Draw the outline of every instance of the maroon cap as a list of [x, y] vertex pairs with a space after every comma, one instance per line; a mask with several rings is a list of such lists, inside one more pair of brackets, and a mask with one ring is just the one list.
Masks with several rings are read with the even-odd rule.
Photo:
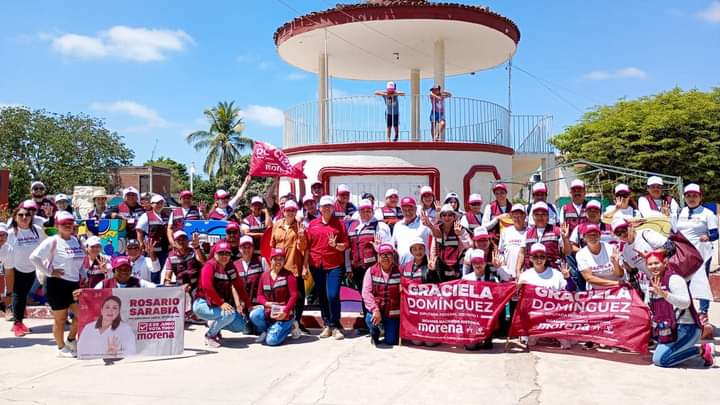
[[218, 242], [214, 247], [215, 253], [224, 252], [232, 253], [232, 249], [230, 244], [226, 242]]
[[492, 188], [492, 190], [493, 192], [498, 189], [501, 189], [507, 192], [508, 191], [507, 186], [503, 183], [496, 183]]
[[226, 228], [225, 227], [226, 232], [230, 230], [240, 230], [240, 227], [238, 223], [232, 221], [227, 223]]
[[274, 248], [276, 249], [272, 249], [270, 255], [271, 258], [278, 256], [280, 256], [285, 257], [285, 253], [284, 249]]
[[582, 235], [586, 235], [592, 232], [602, 233], [600, 228], [597, 224], [593, 224], [587, 223], [582, 225]]
[[113, 258], [111, 263], [113, 270], [123, 266], [127, 266], [132, 267], [130, 260], [127, 256], [118, 256]]
[[380, 245], [378, 249], [378, 253], [381, 254], [394, 253], [395, 251], [394, 246], [388, 243], [384, 243]]
[[193, 197], [193, 193], [191, 191], [187, 190], [184, 190], [180, 192], [179, 196], [180, 198], [189, 197]]
[[413, 197], [409, 196], [406, 196], [401, 199], [400, 205], [401, 207], [406, 206], [415, 206], [417, 205], [416, 201]]

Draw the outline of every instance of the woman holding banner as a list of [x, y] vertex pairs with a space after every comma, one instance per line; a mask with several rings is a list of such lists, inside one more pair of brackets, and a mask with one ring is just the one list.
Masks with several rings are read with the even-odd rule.
[[[250, 301], [241, 278], [238, 275], [231, 261], [232, 250], [228, 242], [218, 242], [214, 247], [214, 257], [205, 262], [201, 272], [199, 286], [193, 306], [193, 311], [197, 316], [210, 322], [210, 326], [205, 336], [205, 345], [216, 348], [221, 346], [220, 330], [225, 329], [235, 332], [243, 332], [246, 327], [246, 321], [243, 315], [243, 309], [251, 307]], [[237, 294], [239, 300], [235, 301], [233, 289]]]
[[[254, 308], [250, 314], [251, 321], [260, 334], [256, 342], [274, 346], [280, 345], [287, 337], [294, 325], [294, 313], [296, 302], [298, 298], [296, 277], [290, 271], [285, 268], [286, 260], [285, 250], [276, 248], [271, 251], [271, 263], [270, 271], [266, 272], [261, 275], [258, 287], [258, 301], [259, 305]], [[299, 334], [293, 333], [293, 339], [300, 338]]]
[[94, 324], [89, 324], [84, 327], [80, 336], [79, 355], [83, 358], [99, 357], [110, 358], [120, 358], [136, 354], [136, 337], [131, 327], [127, 323], [122, 322], [121, 313], [122, 302], [120, 298], [116, 296], [109, 296], [102, 302], [100, 315]]
[[[470, 259], [468, 258], [471, 265], [472, 271], [461, 278], [464, 280], [491, 282], [496, 283], [500, 281], [494, 272], [491, 272], [489, 264], [486, 260], [486, 252], [481, 249], [476, 249], [472, 251]], [[485, 341], [471, 345], [465, 345], [465, 350], [473, 351], [482, 349], [485, 350], [489, 350], [493, 348], [492, 336], [489, 336]], [[500, 317], [505, 315], [503, 312]], [[475, 228], [478, 229], [485, 229], [483, 228]]]
[[699, 357], [703, 359], [706, 367], [712, 366], [714, 362], [713, 355], [713, 345], [709, 343], [702, 344], [699, 349], [695, 345], [699, 342], [702, 329], [702, 325], [693, 304], [688, 286], [685, 282], [684, 278], [667, 269], [667, 259], [663, 250], [656, 250], [645, 255], [646, 265], [652, 275], [651, 282], [650, 306], [652, 317], [652, 327], [653, 337], [658, 343], [653, 356], [653, 363], [660, 367], [672, 367], [694, 358]]
[[[376, 346], [380, 344], [391, 345], [397, 345], [399, 341], [401, 273], [395, 259], [395, 249], [390, 243], [382, 243], [378, 248], [378, 263], [369, 268], [364, 277], [362, 292], [363, 300], [368, 311], [365, 317], [365, 321], [370, 332], [372, 343]], [[380, 342], [380, 327], [384, 327], [384, 340]]]
[[54, 218], [58, 230], [58, 234], [44, 240], [30, 255], [29, 259], [37, 269], [46, 275], [47, 279], [45, 284], [47, 300], [53, 312], [54, 323], [53, 328], [53, 333], [58, 349], [58, 357], [75, 357], [76, 346], [75, 341], [77, 334], [77, 317], [73, 318], [67, 341], [64, 340], [64, 327], [68, 317], [68, 309], [77, 315], [79, 309], [74, 297], [74, 291], [79, 289], [81, 279], [86, 279], [83, 270], [84, 250], [79, 240], [74, 235], [75, 217], [67, 211], [59, 211]]

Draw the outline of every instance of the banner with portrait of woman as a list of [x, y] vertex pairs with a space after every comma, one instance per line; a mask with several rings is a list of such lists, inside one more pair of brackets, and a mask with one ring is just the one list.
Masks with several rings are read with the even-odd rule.
[[181, 355], [184, 349], [184, 323], [185, 293], [181, 287], [164, 288], [83, 289], [80, 295], [79, 306], [80, 307], [77, 352], [79, 359], [107, 358], [121, 358], [138, 355], [149, 356]]

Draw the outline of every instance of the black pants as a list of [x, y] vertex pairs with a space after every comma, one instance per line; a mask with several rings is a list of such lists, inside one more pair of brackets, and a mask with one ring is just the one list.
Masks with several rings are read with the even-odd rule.
[[305, 305], [306, 292], [305, 289], [305, 283], [301, 274], [296, 277], [298, 296], [295, 306], [295, 319], [301, 324], [302, 317]]
[[16, 322], [22, 322], [24, 318], [27, 304], [27, 297], [36, 279], [35, 272], [24, 273], [16, 269], [14, 272], [14, 278], [12, 302], [14, 318]]

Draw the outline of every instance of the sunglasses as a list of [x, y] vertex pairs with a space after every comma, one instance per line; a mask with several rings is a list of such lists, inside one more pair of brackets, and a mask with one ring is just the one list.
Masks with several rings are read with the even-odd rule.
[[31, 217], [31, 214], [27, 213], [17, 213], [16, 215], [20, 218], [24, 218]]
[[241, 232], [237, 230], [229, 230], [225, 232], [227, 233], [225, 234], [238, 234]]
[[36, 191], [43, 191], [46, 189], [42, 187], [36, 187], [31, 190]]
[[393, 253], [383, 253], [379, 255], [381, 256], [379, 257], [386, 258], [391, 258], [393, 255]]
[[629, 232], [628, 231], [627, 229], [621, 229], [614, 232], [614, 234], [615, 236], [620, 237], [625, 235]]
[[454, 217], [455, 215], [451, 213], [442, 213], [441, 216], [444, 217]]
[[616, 194], [616, 198], [617, 197], [625, 198], [630, 196], [630, 194], [628, 193], [620, 193]]
[[136, 250], [141, 248], [138, 246], [127, 246], [127, 249], [130, 250]]
[[532, 259], [537, 260], [545, 260], [546, 258], [546, 256], [542, 255], [535, 255], [531, 256]]
[[223, 251], [224, 252], [217, 252], [216, 254], [220, 256], [231, 256], [232, 254], [231, 252], [227, 252]]

